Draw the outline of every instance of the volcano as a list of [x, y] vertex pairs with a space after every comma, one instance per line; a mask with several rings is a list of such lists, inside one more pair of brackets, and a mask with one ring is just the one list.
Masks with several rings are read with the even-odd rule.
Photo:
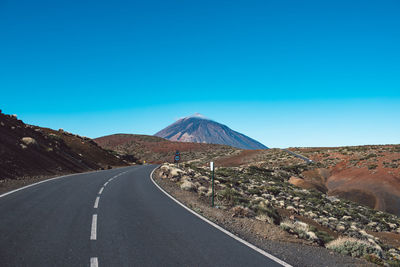
[[155, 134], [155, 136], [161, 137], [172, 141], [189, 142], [201, 143], [218, 144], [226, 145], [243, 149], [267, 149], [268, 147], [253, 139], [241, 133], [235, 131], [224, 125], [207, 118], [200, 114], [196, 113], [194, 115], [180, 119], [174, 123]]

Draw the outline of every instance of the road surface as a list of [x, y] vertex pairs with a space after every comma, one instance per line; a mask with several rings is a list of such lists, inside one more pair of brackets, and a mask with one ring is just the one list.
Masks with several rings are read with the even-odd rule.
[[52, 180], [0, 197], [0, 266], [280, 266], [277, 262], [273, 261], [225, 234], [195, 216], [171, 200], [154, 185], [148, 176], [156, 166], [145, 165], [73, 175]]
[[307, 163], [311, 163], [314, 162], [310, 159], [306, 157], [291, 151], [287, 149], [281, 149], [284, 151], [294, 156], [303, 160]]

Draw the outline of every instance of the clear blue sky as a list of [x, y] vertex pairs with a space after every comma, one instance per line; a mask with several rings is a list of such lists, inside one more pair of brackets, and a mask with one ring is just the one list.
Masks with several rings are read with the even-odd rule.
[[115, 133], [153, 134], [178, 118], [198, 112], [262, 142], [269, 147], [318, 146], [400, 143], [400, 1], [376, 1], [320, 1], [277, 0], [273, 1], [167, 1], [70, 1], [36, 1], [0, 0], [0, 107], [5, 113], [16, 114], [27, 123], [69, 131], [91, 137]]

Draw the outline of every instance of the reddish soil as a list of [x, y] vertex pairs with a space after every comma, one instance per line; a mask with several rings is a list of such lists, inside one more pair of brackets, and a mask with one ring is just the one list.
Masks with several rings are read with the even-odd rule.
[[231, 147], [222, 145], [198, 143], [180, 142], [174, 142], [159, 137], [143, 135], [123, 134], [115, 134], [94, 139], [101, 147], [119, 152], [119, 153], [130, 154], [134, 155], [144, 162], [154, 163], [173, 162], [174, 156], [176, 151], [179, 150], [181, 154], [181, 161], [186, 161], [193, 160], [213, 154], [218, 153], [225, 154], [237, 149]]
[[[324, 186], [328, 189], [328, 194], [338, 196], [380, 210], [400, 215], [400, 145], [384, 145], [378, 146], [343, 147], [339, 148], [293, 148], [292, 150], [308, 157], [315, 161], [321, 162], [329, 172], [329, 175], [316, 174], [313, 179], [311, 174], [303, 173], [304, 179], [308, 186], [311, 180], [313, 180], [316, 188]], [[296, 181], [300, 186], [300, 182]]]
[[93, 140], [66, 132], [62, 130], [58, 131], [25, 124], [14, 116], [7, 115], [0, 113], [0, 180], [11, 179], [17, 179], [33, 177], [45, 177], [60, 174], [80, 172], [94, 170], [116, 166], [128, 166], [129, 164], [107, 151], [98, 146]]
[[218, 166], [231, 167], [235, 167], [240, 166], [246, 164], [255, 160], [256, 156], [263, 152], [263, 150], [244, 150], [239, 153], [235, 155], [231, 156], [222, 157], [222, 158], [216, 160], [215, 163]]

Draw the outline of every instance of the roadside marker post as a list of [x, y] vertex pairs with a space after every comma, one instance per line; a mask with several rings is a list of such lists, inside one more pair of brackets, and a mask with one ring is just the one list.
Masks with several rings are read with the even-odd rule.
[[214, 163], [212, 162], [210, 162], [210, 167], [212, 174], [212, 201], [211, 206], [214, 207]]

